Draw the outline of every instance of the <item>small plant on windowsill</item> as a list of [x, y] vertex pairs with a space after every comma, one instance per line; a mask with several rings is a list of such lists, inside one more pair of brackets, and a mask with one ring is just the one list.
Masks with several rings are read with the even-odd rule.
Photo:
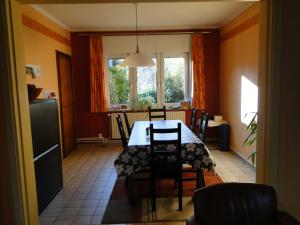
[[[257, 112], [255, 112], [253, 117], [252, 118], [250, 122], [247, 126], [247, 130], [250, 132], [246, 139], [244, 140], [243, 145], [244, 146], [250, 146], [256, 141], [257, 133]], [[247, 158], [250, 159], [253, 165], [255, 165], [256, 157], [256, 151], [255, 151]], [[246, 115], [247, 117], [247, 114]]]
[[154, 100], [151, 96], [147, 96], [145, 97], [140, 97], [136, 104], [136, 110], [140, 110], [145, 111], [149, 108], [147, 107], [151, 107], [153, 105], [154, 101]]

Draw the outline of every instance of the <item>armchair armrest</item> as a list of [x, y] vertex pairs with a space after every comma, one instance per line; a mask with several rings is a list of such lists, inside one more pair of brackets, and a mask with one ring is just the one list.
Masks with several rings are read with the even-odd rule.
[[204, 224], [200, 223], [201, 222], [197, 220], [195, 216], [191, 217], [186, 220], [186, 225], [202, 225]]
[[291, 215], [283, 211], [278, 211], [276, 214], [276, 224], [281, 225], [300, 225], [299, 221], [295, 220], [297, 219], [295, 218]]
[[194, 192], [193, 198], [194, 208], [194, 212], [195, 216], [189, 219], [198, 220], [195, 218], [199, 218], [200, 214], [199, 216], [201, 202], [200, 198], [201, 200], [200, 194], [201, 196], [201, 189], [203, 188], [198, 188], [200, 189], [196, 189]]

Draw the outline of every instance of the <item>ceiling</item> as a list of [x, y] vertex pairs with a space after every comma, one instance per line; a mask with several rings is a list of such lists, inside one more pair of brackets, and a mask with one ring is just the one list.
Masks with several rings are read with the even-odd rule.
[[[217, 28], [222, 26], [253, 4], [253, 1], [233, 1], [229, 2], [180, 2], [158, 3], [138, 3], [138, 27], [145, 30], [154, 29], [180, 29], [203, 28]], [[36, 9], [54, 21], [71, 31], [96, 31], [103, 30], [107, 31], [120, 30], [135, 30], [135, 6], [131, 3], [119, 3], [117, 4], [47, 4], [31, 5]]]

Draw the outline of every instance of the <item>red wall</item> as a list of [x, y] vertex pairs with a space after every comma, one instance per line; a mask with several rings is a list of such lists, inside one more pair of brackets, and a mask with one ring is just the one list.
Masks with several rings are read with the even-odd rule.
[[206, 111], [211, 114], [214, 115], [219, 113], [219, 71], [220, 59], [219, 61], [220, 55], [220, 50], [219, 32], [217, 31], [212, 33], [204, 35], [204, 64], [205, 62], [204, 68], [205, 72], [206, 104]]
[[[204, 68], [205, 72], [206, 104], [206, 111], [211, 115], [215, 115], [219, 114], [219, 76], [220, 72], [219, 68], [220, 64], [220, 40], [219, 31], [217, 31], [212, 33], [204, 35], [204, 51], [205, 63]], [[214, 128], [209, 128], [207, 131], [207, 138], [214, 138], [218, 136], [218, 129]], [[200, 116], [200, 113], [197, 114]]]
[[[88, 36], [81, 36], [76, 33], [71, 33], [72, 59], [72, 72], [74, 81], [75, 91], [76, 122], [77, 138], [92, 137], [96, 137], [101, 132], [105, 137], [109, 137], [110, 134], [109, 129], [109, 119], [107, 113], [90, 113], [89, 92], [89, 40]], [[219, 31], [217, 30], [209, 34], [204, 34], [204, 45], [206, 86], [206, 110], [212, 114], [219, 114]], [[190, 112], [187, 112], [187, 124], [189, 121]], [[214, 132], [209, 132], [208, 136], [215, 136]]]

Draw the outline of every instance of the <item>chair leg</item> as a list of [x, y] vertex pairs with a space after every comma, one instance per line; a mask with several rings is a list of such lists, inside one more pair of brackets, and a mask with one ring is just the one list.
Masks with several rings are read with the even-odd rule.
[[128, 175], [125, 179], [125, 187], [127, 190], [129, 183], [129, 179]]
[[151, 184], [151, 202], [152, 212], [156, 212], [156, 196], [155, 183], [155, 179], [153, 178], [152, 177], [150, 182]]
[[182, 176], [180, 176], [178, 180], [178, 197], [179, 207], [179, 211], [182, 211], [182, 198], [183, 192], [182, 188], [183, 190], [182, 181]]
[[197, 190], [199, 188], [205, 187], [204, 174], [202, 169], [197, 169], [196, 174], [196, 186]]

